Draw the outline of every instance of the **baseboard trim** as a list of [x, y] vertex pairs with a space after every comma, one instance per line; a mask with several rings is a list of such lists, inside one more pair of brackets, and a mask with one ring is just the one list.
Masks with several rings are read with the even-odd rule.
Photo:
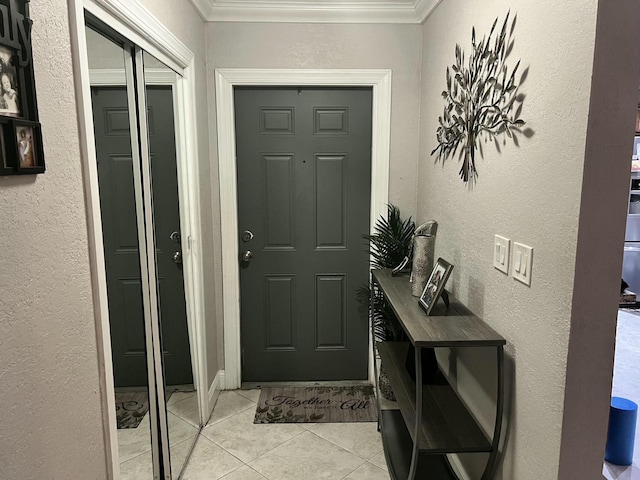
[[224, 370], [219, 370], [216, 375], [209, 389], [208, 394], [208, 402], [207, 421], [211, 416], [216, 402], [219, 395], [222, 390], [224, 390], [225, 382], [224, 378], [225, 376]]

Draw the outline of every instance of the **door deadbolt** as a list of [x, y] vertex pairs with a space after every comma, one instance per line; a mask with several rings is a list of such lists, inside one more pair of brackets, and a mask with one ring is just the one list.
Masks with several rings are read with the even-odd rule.
[[179, 244], [181, 241], [181, 235], [178, 231], [174, 231], [169, 235], [170, 240], [174, 241], [174, 242]]
[[254, 236], [252, 232], [248, 230], [246, 230], [241, 234], [241, 238], [244, 243], [248, 242], [254, 238]]

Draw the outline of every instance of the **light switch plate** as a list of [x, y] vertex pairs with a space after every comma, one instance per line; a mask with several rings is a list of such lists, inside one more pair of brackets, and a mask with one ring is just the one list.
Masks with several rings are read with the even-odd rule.
[[494, 239], [493, 258], [493, 263], [494, 267], [508, 275], [509, 263], [510, 255], [510, 240], [506, 238], [499, 235], [495, 235]]
[[514, 242], [513, 262], [514, 264], [512, 270], [513, 277], [526, 285], [530, 286], [531, 280], [532, 261], [533, 253], [533, 248], [517, 242]]

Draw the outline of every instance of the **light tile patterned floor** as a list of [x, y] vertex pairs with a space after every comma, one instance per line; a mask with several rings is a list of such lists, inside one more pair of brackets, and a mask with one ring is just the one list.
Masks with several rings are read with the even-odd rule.
[[375, 423], [299, 424], [256, 425], [252, 423], [260, 390], [239, 390], [221, 392], [211, 419], [200, 435], [183, 475], [184, 480], [298, 480], [302, 478], [306, 480], [326, 479], [337, 480], [389, 480], [380, 437]]
[[[172, 466], [174, 478], [178, 478], [179, 473], [192, 446], [198, 431], [198, 419], [197, 398], [195, 392], [173, 392], [167, 404], [170, 447]], [[118, 437], [121, 480], [137, 480], [153, 478], [149, 425], [149, 415], [147, 414], [136, 429], [118, 429]]]
[[[634, 311], [619, 310], [618, 319], [613, 384], [613, 395], [627, 398], [640, 404], [640, 378], [638, 374], [638, 367], [640, 363], [640, 310]], [[619, 466], [605, 462], [603, 473], [608, 480], [640, 480], [640, 424], [636, 429], [633, 464], [629, 466]]]

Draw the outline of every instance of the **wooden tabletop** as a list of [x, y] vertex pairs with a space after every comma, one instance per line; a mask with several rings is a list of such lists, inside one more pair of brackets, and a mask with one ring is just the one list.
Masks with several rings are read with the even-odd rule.
[[372, 275], [374, 280], [381, 288], [397, 317], [413, 344], [420, 347], [492, 346], [506, 345], [505, 339], [483, 321], [466, 308], [462, 303], [449, 294], [450, 306], [446, 307], [440, 298], [428, 317], [418, 303], [418, 297], [414, 297], [411, 293], [411, 286], [408, 276], [401, 276], [393, 277], [389, 269], [382, 270], [373, 270]]

